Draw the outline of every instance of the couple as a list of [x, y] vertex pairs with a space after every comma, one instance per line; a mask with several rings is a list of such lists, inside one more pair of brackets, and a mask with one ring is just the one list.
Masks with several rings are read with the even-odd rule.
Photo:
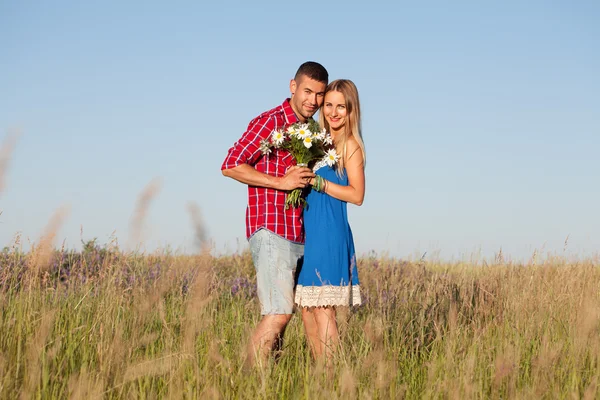
[[[250, 122], [246, 131], [230, 149], [221, 168], [224, 175], [248, 185], [248, 205], [246, 213], [246, 233], [256, 270], [258, 295], [263, 316], [253, 333], [248, 350], [250, 359], [264, 361], [272, 350], [279, 348], [286, 327], [292, 316], [294, 302], [302, 311], [302, 319], [313, 358], [330, 360], [338, 342], [336, 307], [361, 304], [353, 237], [348, 223], [346, 203], [362, 205], [365, 189], [365, 152], [360, 129], [360, 109], [357, 89], [350, 80], [337, 80], [328, 84], [328, 72], [321, 64], [309, 61], [300, 66], [290, 84], [291, 96], [279, 106], [258, 116]], [[340, 160], [332, 167], [320, 161], [312, 168], [296, 166], [291, 154], [279, 148], [264, 156], [260, 149], [262, 140], [267, 139], [274, 131], [298, 122], [307, 122], [319, 110], [319, 124], [330, 132]], [[285, 208], [286, 191], [309, 187], [307, 208]]]

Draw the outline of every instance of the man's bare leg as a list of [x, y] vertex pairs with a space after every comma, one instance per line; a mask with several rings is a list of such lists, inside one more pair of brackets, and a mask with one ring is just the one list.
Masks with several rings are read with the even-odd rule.
[[264, 315], [254, 331], [248, 349], [248, 359], [252, 365], [261, 363], [263, 365], [271, 353], [280, 343], [287, 325], [291, 319], [292, 314], [277, 314], [275, 315]]

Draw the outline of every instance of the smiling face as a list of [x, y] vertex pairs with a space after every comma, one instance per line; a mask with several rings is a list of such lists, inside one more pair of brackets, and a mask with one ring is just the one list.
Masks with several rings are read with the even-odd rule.
[[344, 128], [347, 120], [348, 112], [344, 95], [340, 92], [336, 91], [329, 91], [325, 96], [323, 110], [322, 110], [324, 118], [329, 125], [332, 134], [339, 132]]
[[299, 79], [290, 81], [290, 88], [291, 94], [290, 104], [300, 121], [305, 122], [308, 118], [312, 117], [323, 103], [325, 89], [326, 87], [326, 83], [317, 81], [305, 76], [301, 76]]

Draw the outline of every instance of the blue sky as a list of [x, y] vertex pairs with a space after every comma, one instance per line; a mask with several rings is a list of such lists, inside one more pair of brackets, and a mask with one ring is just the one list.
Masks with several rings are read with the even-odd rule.
[[582, 257], [595, 255], [600, 247], [600, 214], [598, 210], [600, 161], [600, 3], [591, 1], [421, 2], [302, 2], [116, 2], [0, 2], [0, 140], [16, 127], [21, 131], [0, 196], [0, 246], [9, 245], [20, 232], [24, 243], [36, 242], [55, 210], [66, 204], [71, 210], [57, 236], [69, 247], [79, 248], [81, 237], [107, 243], [113, 236], [126, 245], [137, 196], [156, 177], [163, 183], [145, 218], [144, 240], [148, 250], [166, 246], [192, 251], [194, 230], [186, 206], [191, 201], [198, 205], [217, 254], [244, 249], [246, 187], [221, 175], [220, 166], [228, 150], [254, 116], [281, 103], [288, 95], [288, 83], [298, 66], [306, 60], [320, 61], [333, 78], [351, 78], [359, 89], [363, 110], [363, 134], [367, 149], [367, 193], [362, 207], [348, 206], [358, 251], [410, 258], [424, 254], [446, 260], [493, 256], [500, 248], [514, 259], [527, 258], [535, 251], [562, 253], [568, 236], [567, 253]]

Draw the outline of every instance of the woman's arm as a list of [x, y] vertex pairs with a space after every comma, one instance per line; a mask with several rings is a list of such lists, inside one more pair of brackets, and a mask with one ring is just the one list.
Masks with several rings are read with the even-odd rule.
[[[329, 181], [325, 181], [324, 193], [325, 193], [337, 199], [351, 203], [359, 206], [363, 203], [365, 191], [365, 181], [363, 155], [362, 151], [355, 140], [352, 139], [347, 142], [347, 158], [345, 161], [346, 174], [348, 175], [348, 186], [339, 185]], [[314, 177], [311, 182], [314, 186]]]

